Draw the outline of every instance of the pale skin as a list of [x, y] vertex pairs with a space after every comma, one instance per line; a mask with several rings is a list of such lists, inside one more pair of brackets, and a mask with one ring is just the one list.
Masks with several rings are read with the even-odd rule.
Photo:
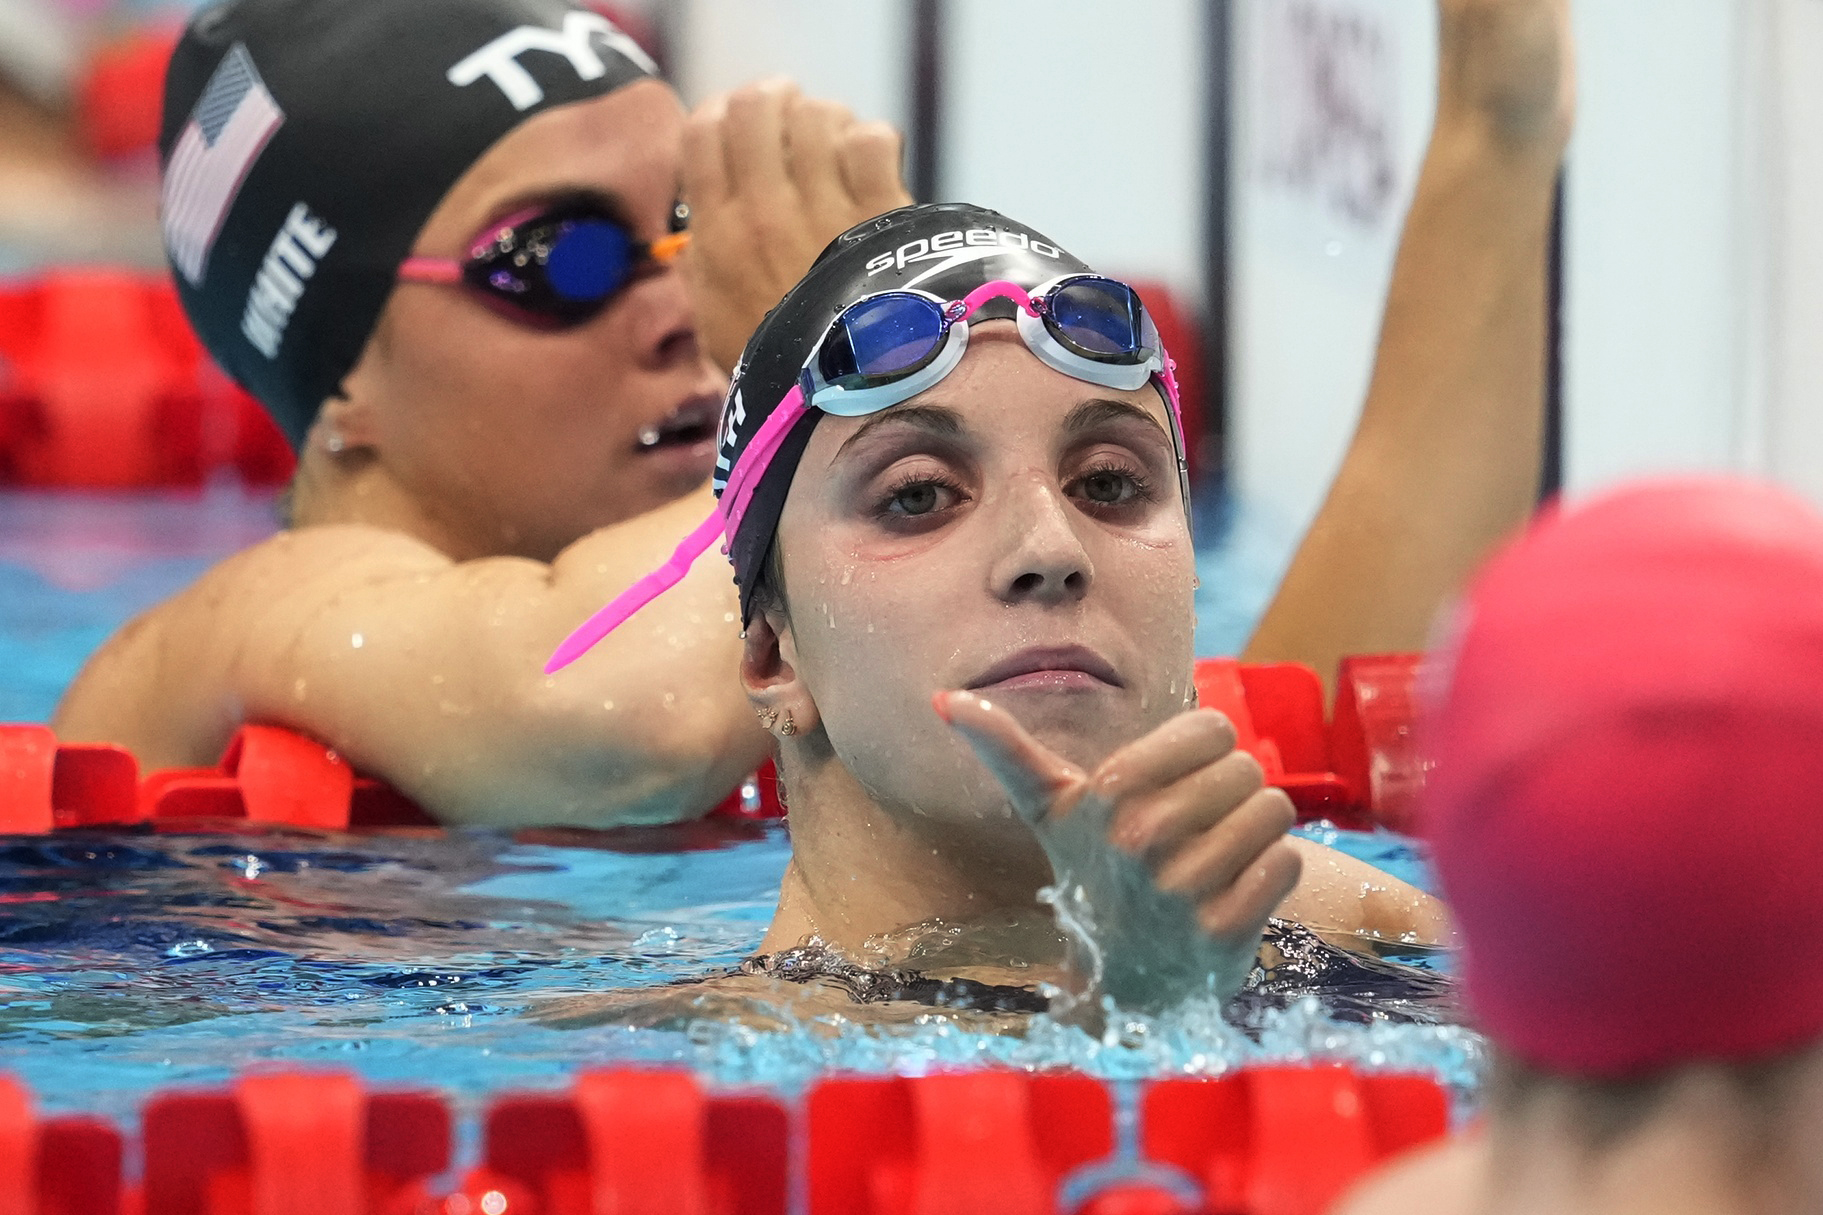
[[1334, 1215], [1797, 1215], [1823, 1208], [1823, 1052], [1813, 1047], [1790, 1062], [1772, 1094], [1745, 1092], [1724, 1067], [1699, 1063], [1682, 1067], [1642, 1122], [1612, 1142], [1593, 1147], [1582, 1133], [1576, 1095], [1566, 1089], [1544, 1091], [1512, 1109], [1496, 1104], [1482, 1126], [1439, 1145], [1412, 1153], [1361, 1184], [1335, 1208]]
[[[415, 254], [458, 257], [479, 227], [524, 202], [581, 189], [615, 198], [642, 238], [664, 235], [680, 187], [693, 208], [694, 247], [673, 268], [646, 274], [591, 323], [557, 334], [520, 328], [462, 290], [413, 283], [397, 288], [361, 361], [325, 408], [303, 451], [291, 530], [232, 559], [127, 627], [91, 659], [53, 722], [65, 739], [122, 742], [148, 767], [209, 765], [242, 721], [282, 724], [321, 739], [448, 821], [606, 825], [693, 817], [720, 800], [769, 750], [734, 676], [741, 652], [727, 572], [712, 560], [554, 682], [538, 672], [566, 632], [659, 561], [707, 510], [708, 443], [639, 452], [639, 431], [715, 398], [750, 331], [836, 231], [905, 202], [895, 133], [773, 81], [708, 104], [687, 120], [668, 88], [652, 81], [537, 116], [501, 140], [456, 185], [421, 233]], [[1445, 6], [1445, 77], [1438, 126], [1399, 259], [1371, 395], [1343, 470], [1247, 656], [1306, 661], [1328, 676], [1341, 653], [1419, 648], [1434, 610], [1495, 540], [1527, 517], [1538, 465], [1543, 353], [1544, 246], [1552, 185], [1568, 119], [1568, 68], [1532, 31], [1562, 0], [1451, 0]]]
[[973, 325], [968, 353], [954, 373], [914, 399], [869, 418], [824, 418], [803, 454], [778, 527], [783, 596], [749, 626], [742, 674], [758, 714], [779, 732], [779, 761], [793, 813], [793, 859], [762, 952], [814, 939], [856, 958], [922, 945], [914, 926], [970, 926], [1019, 943], [1024, 964], [1082, 973], [1098, 966], [1064, 950], [1038, 891], [1062, 873], [1085, 891], [1106, 990], [1131, 1007], [1161, 1006], [1203, 990], [1232, 993], [1247, 974], [1269, 915], [1307, 916], [1336, 933], [1436, 941], [1446, 931], [1440, 905], [1417, 890], [1326, 848], [1285, 838], [1295, 816], [1217, 712], [1192, 710], [1194, 554], [1162, 397], [1150, 388], [1125, 393], [1089, 385], [1044, 366], [1004, 320]]

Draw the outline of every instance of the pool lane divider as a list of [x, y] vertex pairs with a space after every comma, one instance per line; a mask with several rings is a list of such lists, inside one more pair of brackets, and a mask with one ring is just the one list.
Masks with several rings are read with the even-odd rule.
[[[168, 829], [200, 828], [207, 823], [242, 822], [332, 830], [437, 826], [435, 819], [390, 786], [356, 773], [342, 756], [311, 738], [274, 725], [242, 725], [214, 768], [158, 770], [142, 777], [132, 754], [117, 746], [60, 742], [45, 725], [0, 725], [0, 834], [34, 835], [61, 829], [124, 827], [150, 823]], [[1246, 664], [1230, 659], [1200, 659], [1195, 676], [1199, 705], [1224, 712], [1235, 727], [1238, 747], [1258, 759], [1268, 784], [1285, 790], [1303, 822], [1329, 821], [1345, 827], [1408, 830], [1425, 771], [1415, 740], [1419, 654], [1349, 657], [1340, 664], [1334, 719], [1326, 719], [1324, 689], [1314, 670], [1298, 664]], [[769, 761], [711, 812], [711, 819], [758, 822], [784, 817], [785, 809], [774, 766]]]
[[[235, 733], [216, 768], [154, 770], [142, 778], [132, 753], [113, 745], [62, 743], [42, 724], [0, 725], [0, 834], [41, 834], [60, 829], [88, 829], [153, 825], [171, 830], [234, 822], [331, 830], [437, 827], [437, 820], [387, 784], [358, 775], [340, 755], [315, 740], [279, 727], [246, 724]], [[784, 816], [775, 773], [769, 762], [711, 813], [716, 819], [761, 822]]]
[[[0, 1209], [11, 1215], [766, 1215], [785, 1215], [798, 1193], [809, 1215], [945, 1215], [989, 1210], [999, 1215], [1319, 1215], [1382, 1161], [1440, 1140], [1449, 1126], [1446, 1094], [1430, 1078], [1319, 1066], [1261, 1066], [1217, 1078], [1173, 1078], [1141, 1086], [1137, 1152], [1117, 1147], [1115, 1096], [1106, 1083], [1076, 1073], [983, 1070], [904, 1077], [830, 1077], [817, 1082], [795, 1107], [768, 1093], [708, 1091], [687, 1071], [629, 1068], [582, 1071], [566, 1091], [500, 1094], [486, 1105], [479, 1161], [450, 1184], [454, 1124], [448, 1102], [436, 1092], [369, 1091], [351, 1072], [293, 1070], [249, 1072], [222, 1089], [159, 1092], [144, 1107], [137, 1145], [106, 1121], [77, 1117], [37, 1118], [24, 1087], [0, 1075]], [[137, 1147], [141, 1181], [123, 1182], [126, 1147]]]

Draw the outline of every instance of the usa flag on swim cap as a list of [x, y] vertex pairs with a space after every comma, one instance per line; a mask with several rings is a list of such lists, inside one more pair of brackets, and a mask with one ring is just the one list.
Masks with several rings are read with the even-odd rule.
[[177, 141], [164, 175], [161, 197], [161, 217], [166, 243], [174, 265], [191, 285], [199, 285], [205, 276], [209, 255], [226, 216], [256, 160], [286, 119], [264, 82], [244, 44], [235, 43], [217, 67]]

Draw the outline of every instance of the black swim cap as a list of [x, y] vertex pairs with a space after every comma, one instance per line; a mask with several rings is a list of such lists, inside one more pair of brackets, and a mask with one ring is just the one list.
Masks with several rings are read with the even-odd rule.
[[[747, 344], [724, 411], [715, 486], [719, 496], [731, 468], [769, 415], [791, 390], [813, 347], [847, 306], [863, 297], [890, 290], [914, 288], [948, 299], [960, 299], [986, 283], [1004, 279], [1029, 290], [1065, 274], [1090, 272], [1089, 267], [1043, 235], [992, 210], [967, 204], [924, 204], [897, 209], [852, 228], [829, 245], [805, 277], [766, 318]], [[822, 413], [813, 409], [789, 433], [755, 489], [729, 550], [740, 592], [743, 621], [749, 620], [756, 581], [768, 558], [777, 524], [800, 458]], [[981, 308], [978, 318], [1012, 318], [1015, 305], [998, 299]]]
[[160, 215], [184, 309], [213, 356], [264, 404], [295, 446], [361, 355], [417, 235], [451, 186], [500, 137], [544, 109], [596, 97], [656, 73], [656, 66], [633, 41], [599, 14], [563, 0], [228, 0], [197, 15], [182, 38], [168, 71], [160, 149], [164, 173]]

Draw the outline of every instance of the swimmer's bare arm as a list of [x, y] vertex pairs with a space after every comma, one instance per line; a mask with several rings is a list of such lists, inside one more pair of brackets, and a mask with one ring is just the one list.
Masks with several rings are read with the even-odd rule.
[[[578, 541], [549, 565], [509, 557], [457, 562], [400, 533], [365, 527], [316, 527], [289, 532], [225, 563], [105, 648], [72, 689], [55, 723], [62, 737], [123, 740], [149, 764], [209, 763], [241, 719], [284, 725], [321, 738], [365, 772], [386, 779], [448, 821], [602, 825], [673, 820], [706, 811], [762, 760], [768, 748], [734, 679], [739, 649], [736, 603], [725, 564], [708, 561], [559, 678], [545, 678], [541, 667], [562, 636], [645, 570], [655, 567], [708, 508], [707, 491]], [[183, 751], [171, 739], [198, 740]]]
[[1303, 860], [1300, 881], [1275, 914], [1311, 928], [1335, 944], [1368, 952], [1381, 942], [1437, 946], [1451, 944], [1454, 935], [1443, 901], [1386, 872], [1345, 853], [1295, 835], [1287, 840]]
[[1249, 659], [1306, 661], [1330, 680], [1344, 654], [1420, 650], [1437, 609], [1494, 544], [1528, 518], [1538, 489], [1543, 415], [1548, 244], [1555, 184], [1570, 125], [1573, 93], [1568, 0], [1442, 0], [1440, 96], [1435, 130], [1396, 262], [1371, 386], [1356, 434], [1332, 488], [1246, 653]]

